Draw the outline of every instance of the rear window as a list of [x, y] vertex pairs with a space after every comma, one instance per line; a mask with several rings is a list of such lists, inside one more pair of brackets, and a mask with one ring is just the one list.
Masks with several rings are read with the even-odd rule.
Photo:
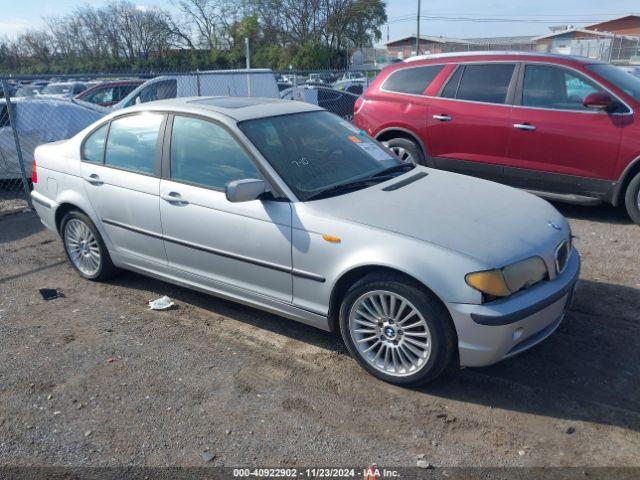
[[470, 64], [458, 69], [454, 75], [449, 81], [442, 94], [443, 97], [487, 103], [502, 104], [506, 103], [507, 95], [512, 76], [515, 68], [515, 64], [508, 64], [496, 63], [494, 64]]
[[394, 72], [388, 77], [382, 86], [382, 89], [393, 92], [409, 94], [422, 94], [443, 68], [443, 65], [435, 65], [431, 66], [427, 66], [401, 69]]
[[144, 174], [153, 174], [155, 169], [155, 155], [160, 126], [163, 119], [163, 114], [145, 113], [129, 115], [113, 120], [110, 127], [107, 142], [105, 158], [105, 165]]

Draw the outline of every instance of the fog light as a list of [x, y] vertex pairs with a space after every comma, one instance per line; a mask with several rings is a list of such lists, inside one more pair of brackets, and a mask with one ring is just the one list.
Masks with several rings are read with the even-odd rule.
[[513, 332], [512, 337], [513, 341], [517, 341], [522, 336], [524, 332], [523, 328], [518, 328]]

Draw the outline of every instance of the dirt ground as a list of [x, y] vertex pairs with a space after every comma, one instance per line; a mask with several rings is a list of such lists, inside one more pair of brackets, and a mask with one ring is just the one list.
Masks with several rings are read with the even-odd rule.
[[[640, 466], [640, 228], [631, 224], [623, 212], [609, 207], [584, 208], [557, 206], [570, 219], [583, 259], [583, 269], [573, 309], [557, 332], [542, 344], [517, 357], [488, 368], [464, 370], [446, 382], [418, 389], [397, 388], [376, 380], [361, 370], [334, 336], [282, 318], [127, 272], [106, 285], [82, 280], [68, 264], [58, 237], [43, 228], [33, 213], [0, 216], [0, 465], [86, 465], [203, 466], [205, 450], [214, 456], [206, 465], [297, 466], [377, 465], [414, 466], [419, 457], [437, 466]], [[166, 294], [176, 300], [178, 308], [164, 312], [148, 311], [146, 302]], [[45, 302], [37, 290], [41, 288], [59, 288], [65, 297]]]

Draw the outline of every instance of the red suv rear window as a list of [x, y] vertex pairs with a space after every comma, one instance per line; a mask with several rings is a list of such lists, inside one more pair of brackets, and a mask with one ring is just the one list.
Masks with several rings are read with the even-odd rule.
[[414, 94], [422, 94], [444, 67], [443, 65], [427, 65], [429, 66], [411, 67], [405, 68], [393, 71], [385, 81], [382, 86], [383, 90], [397, 93]]

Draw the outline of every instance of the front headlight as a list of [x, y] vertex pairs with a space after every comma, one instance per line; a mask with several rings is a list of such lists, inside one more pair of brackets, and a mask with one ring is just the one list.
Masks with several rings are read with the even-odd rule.
[[548, 272], [545, 264], [542, 258], [538, 257], [531, 257], [531, 258], [512, 264], [503, 268], [471, 273], [467, 274], [465, 278], [467, 284], [483, 293], [492, 297], [506, 297], [523, 289], [531, 286], [547, 278]]

